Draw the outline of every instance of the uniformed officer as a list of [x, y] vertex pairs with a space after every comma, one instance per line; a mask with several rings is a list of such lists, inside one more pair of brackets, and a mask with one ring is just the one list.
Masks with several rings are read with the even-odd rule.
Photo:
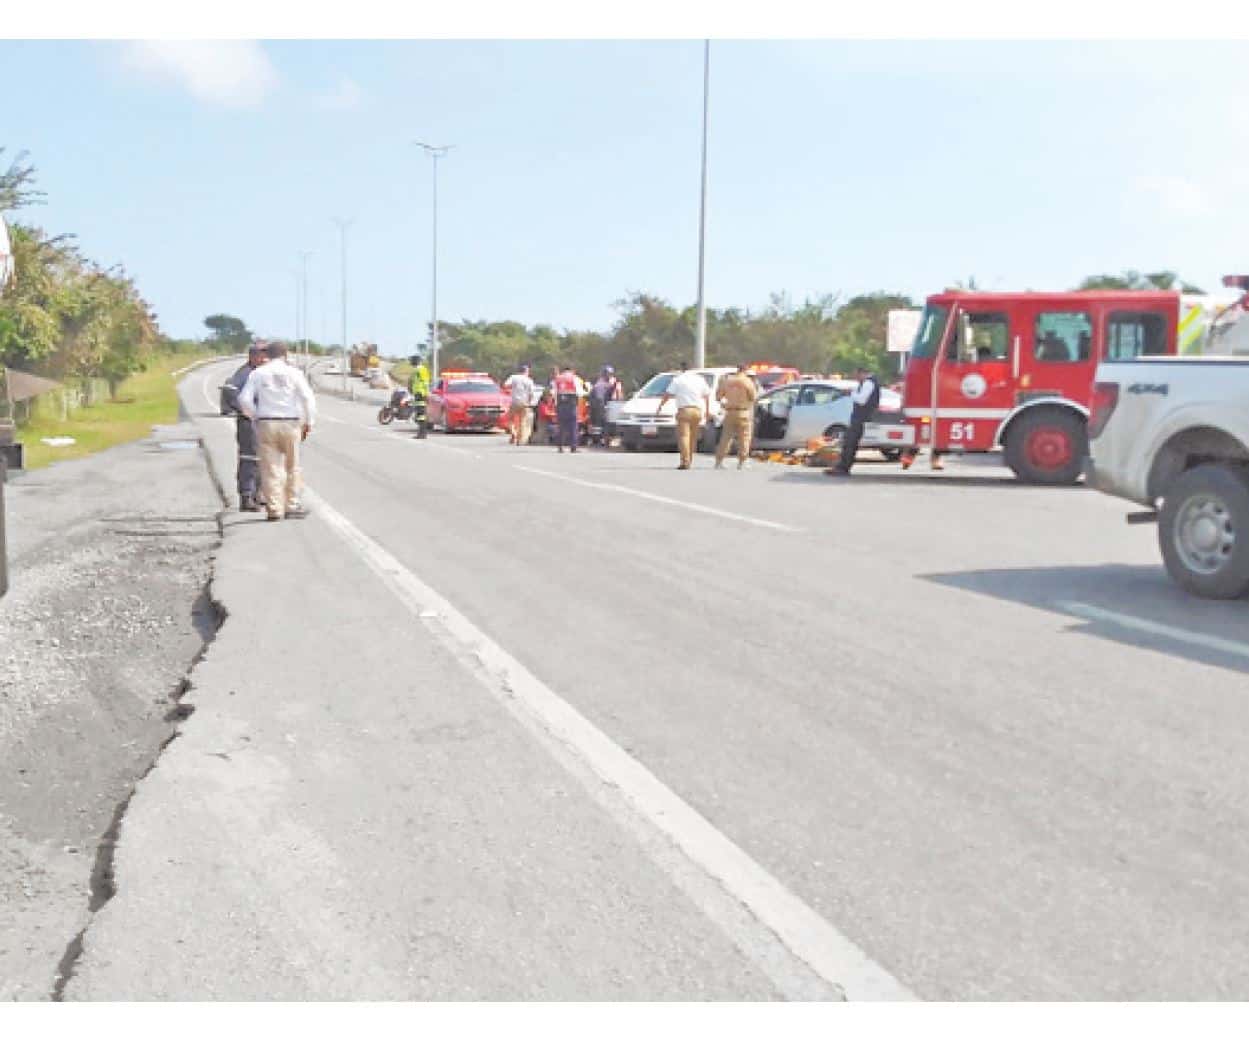
[[855, 372], [860, 384], [851, 395], [853, 405], [849, 428], [846, 432], [837, 466], [825, 471], [828, 477], [847, 477], [851, 475], [851, 470], [866, 423], [872, 418], [879, 403], [881, 390], [877, 377], [865, 366], [859, 366]]
[[238, 457], [236, 477], [240, 511], [259, 511], [260, 475], [255, 427], [253, 421], [239, 409], [238, 396], [254, 370], [264, 364], [268, 359], [263, 341], [256, 341], [249, 347], [247, 363], [240, 367], [226, 382], [225, 398], [227, 407], [236, 415], [236, 438]]
[[758, 392], [755, 382], [746, 371], [746, 365], [740, 362], [736, 372], [723, 379], [717, 396], [724, 406], [725, 414], [720, 436], [717, 446], [715, 467], [721, 470], [732, 441], [736, 441], [740, 470], [746, 467], [750, 449], [753, 427], [753, 411]]

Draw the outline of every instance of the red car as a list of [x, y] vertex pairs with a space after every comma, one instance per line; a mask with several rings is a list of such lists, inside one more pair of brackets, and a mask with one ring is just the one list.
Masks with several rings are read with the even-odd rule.
[[447, 432], [471, 430], [488, 431], [506, 428], [510, 399], [495, 380], [485, 372], [444, 371], [432, 388], [428, 405], [430, 426]]

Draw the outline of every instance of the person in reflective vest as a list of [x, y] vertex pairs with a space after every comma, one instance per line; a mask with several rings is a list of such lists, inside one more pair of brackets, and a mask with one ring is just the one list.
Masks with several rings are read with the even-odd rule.
[[248, 361], [229, 377], [225, 385], [225, 404], [236, 419], [236, 438], [238, 458], [236, 477], [240, 511], [259, 511], [261, 507], [259, 459], [255, 427], [252, 419], [242, 413], [238, 404], [238, 396], [248, 381], [253, 371], [269, 360], [263, 341], [256, 341], [249, 348]]
[[409, 384], [409, 388], [414, 397], [421, 399], [428, 399], [430, 388], [430, 372], [423, 359], [414, 367]]
[[585, 383], [575, 372], [572, 365], [566, 364], [556, 376], [554, 382], [559, 430], [558, 449], [561, 454], [566, 444], [570, 446], [572, 453], [578, 450], [578, 408], [580, 400], [588, 394]]

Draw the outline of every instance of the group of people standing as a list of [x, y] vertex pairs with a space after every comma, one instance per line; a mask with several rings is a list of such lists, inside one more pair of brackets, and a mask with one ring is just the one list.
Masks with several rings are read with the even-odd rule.
[[[604, 365], [593, 384], [588, 384], [569, 363], [553, 370], [545, 391], [555, 400], [558, 431], [557, 446], [561, 454], [567, 446], [573, 453], [578, 450], [580, 438], [580, 408], [582, 400], [589, 398], [589, 427], [599, 432], [600, 441], [605, 442], [607, 402], [623, 398], [623, 388], [611, 365]], [[533, 433], [533, 414], [536, 403], [537, 385], [532, 377], [530, 364], [523, 363], [503, 383], [511, 398], [508, 418], [509, 442], [515, 445], [527, 445]]]
[[279, 521], [288, 516], [302, 515], [303, 509], [299, 499], [303, 481], [298, 457], [301, 442], [309, 436], [316, 418], [316, 399], [304, 373], [287, 362], [287, 346], [280, 342], [255, 341], [249, 348], [248, 359], [225, 383], [225, 405], [236, 416], [236, 441], [238, 449], [237, 485], [241, 512], [266, 511], [268, 521]]

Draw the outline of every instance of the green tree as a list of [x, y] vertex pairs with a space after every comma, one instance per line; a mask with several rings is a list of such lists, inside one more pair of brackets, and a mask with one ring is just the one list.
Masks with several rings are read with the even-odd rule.
[[253, 334], [242, 320], [231, 315], [219, 313], [206, 317], [203, 323], [211, 333], [209, 340], [215, 347], [232, 352], [239, 352], [245, 349], [253, 339]]
[[1176, 272], [1167, 270], [1145, 273], [1129, 268], [1119, 274], [1101, 274], [1088, 276], [1077, 285], [1077, 290], [1176, 290], [1188, 293], [1202, 293], [1201, 289], [1181, 279]]

